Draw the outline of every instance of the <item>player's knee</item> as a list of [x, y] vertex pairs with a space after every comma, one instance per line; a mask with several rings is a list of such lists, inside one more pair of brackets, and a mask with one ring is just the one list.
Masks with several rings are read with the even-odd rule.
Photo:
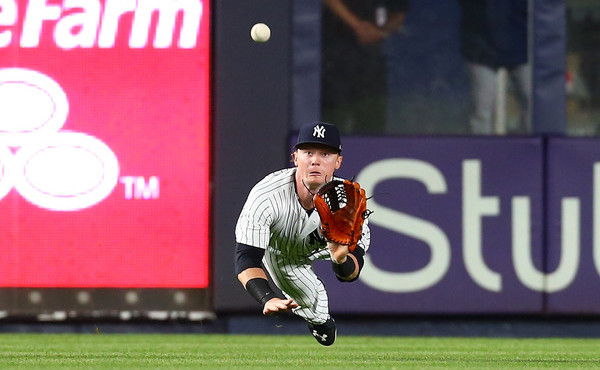
[[308, 308], [309, 309], [317, 302], [318, 298], [317, 293], [315, 292], [296, 292], [293, 297], [294, 301], [300, 306], [300, 309], [304, 309]]

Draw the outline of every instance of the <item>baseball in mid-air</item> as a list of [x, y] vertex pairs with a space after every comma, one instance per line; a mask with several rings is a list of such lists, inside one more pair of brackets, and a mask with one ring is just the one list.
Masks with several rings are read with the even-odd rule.
[[250, 34], [252, 39], [256, 42], [262, 43], [266, 42], [270, 39], [271, 35], [271, 32], [270, 27], [263, 23], [256, 23], [251, 29]]

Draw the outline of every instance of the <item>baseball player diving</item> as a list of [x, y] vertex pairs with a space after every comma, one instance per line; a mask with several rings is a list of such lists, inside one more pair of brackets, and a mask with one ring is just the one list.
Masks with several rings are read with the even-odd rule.
[[[364, 192], [357, 183], [334, 177], [334, 172], [340, 168], [343, 158], [341, 154], [342, 148], [337, 126], [322, 122], [314, 122], [301, 127], [295, 149], [291, 155], [294, 166], [271, 173], [255, 185], [250, 192], [239, 217], [235, 231], [237, 245], [235, 263], [237, 277], [248, 293], [260, 303], [264, 315], [290, 311], [306, 320], [310, 332], [321, 345], [330, 346], [335, 342], [337, 332], [334, 319], [329, 315], [328, 298], [324, 285], [313, 270], [312, 264], [316, 259], [331, 260], [333, 272], [341, 282], [351, 282], [357, 279], [364, 264], [363, 257], [370, 244], [370, 232], [367, 220], [366, 198]], [[270, 276], [285, 297], [278, 296], [270, 286], [266, 276]]]

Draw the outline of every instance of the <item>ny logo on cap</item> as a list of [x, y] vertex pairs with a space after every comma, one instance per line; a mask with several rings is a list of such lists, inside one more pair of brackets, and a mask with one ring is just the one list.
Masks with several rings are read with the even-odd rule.
[[325, 127], [323, 126], [317, 125], [314, 127], [313, 134], [314, 137], [323, 138], [325, 137]]

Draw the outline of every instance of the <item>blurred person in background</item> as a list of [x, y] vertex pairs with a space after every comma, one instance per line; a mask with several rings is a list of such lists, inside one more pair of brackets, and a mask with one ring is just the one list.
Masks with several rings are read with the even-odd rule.
[[531, 66], [528, 62], [528, 0], [458, 0], [461, 8], [460, 34], [461, 40], [461, 54], [466, 61], [471, 85], [472, 111], [469, 121], [472, 134], [489, 135], [494, 133], [494, 116], [496, 109], [496, 104], [498, 84], [498, 72], [500, 68], [505, 68], [513, 86], [520, 111], [519, 132], [528, 132], [529, 101], [531, 93]]
[[321, 72], [322, 90], [322, 106], [321, 117], [324, 121], [336, 122], [342, 133], [383, 133], [385, 129], [387, 104], [387, 70], [383, 44], [384, 40], [403, 26], [406, 14], [409, 9], [409, 0], [323, 0], [322, 25], [322, 68]]
[[596, 109], [600, 108], [600, 20], [598, 20], [592, 11], [587, 11], [582, 23], [581, 46], [581, 71], [589, 93], [589, 107]]

